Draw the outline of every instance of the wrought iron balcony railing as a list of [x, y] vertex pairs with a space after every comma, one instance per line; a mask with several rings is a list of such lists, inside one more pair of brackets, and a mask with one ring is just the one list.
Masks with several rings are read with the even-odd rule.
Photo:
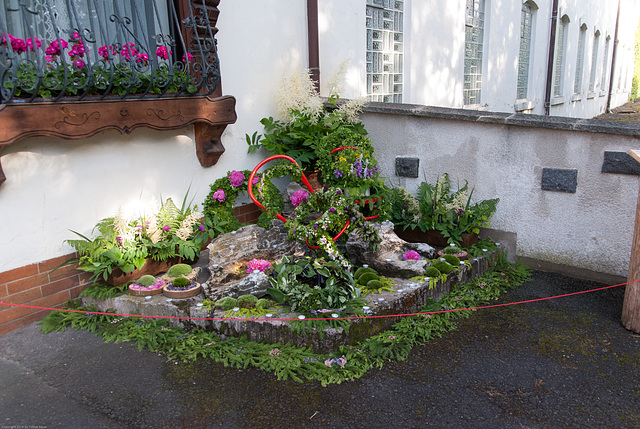
[[218, 0], [0, 0], [0, 104], [31, 103], [35, 102], [158, 98], [212, 95], [218, 89], [220, 74], [215, 40]]

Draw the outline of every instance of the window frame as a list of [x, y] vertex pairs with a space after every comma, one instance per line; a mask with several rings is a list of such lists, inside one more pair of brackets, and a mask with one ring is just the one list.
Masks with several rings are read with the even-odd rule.
[[[49, 136], [72, 140], [83, 139], [109, 129], [128, 134], [135, 128], [144, 127], [160, 130], [171, 130], [183, 128], [193, 124], [195, 129], [195, 142], [197, 158], [203, 167], [214, 165], [225, 150], [221, 142], [221, 135], [228, 124], [235, 123], [237, 116], [235, 110], [235, 98], [231, 96], [222, 97], [221, 81], [210, 96], [199, 95], [189, 97], [59, 101], [0, 105], [0, 155], [3, 148], [27, 137], [40, 136]], [[177, 10], [182, 21], [192, 7], [206, 7], [215, 43], [216, 25], [219, 13], [218, 6], [221, 0], [176, 0]], [[182, 31], [186, 41], [194, 40], [193, 32], [186, 31], [183, 25]], [[0, 185], [7, 179], [0, 163]]]

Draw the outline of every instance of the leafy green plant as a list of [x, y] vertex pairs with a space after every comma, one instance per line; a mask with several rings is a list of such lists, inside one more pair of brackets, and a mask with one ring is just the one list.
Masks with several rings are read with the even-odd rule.
[[278, 303], [283, 304], [287, 303], [293, 311], [307, 312], [325, 308], [338, 308], [344, 306], [351, 298], [358, 297], [360, 293], [359, 289], [356, 287], [351, 273], [337, 262], [319, 259], [303, 258], [297, 260], [284, 256], [281, 262], [273, 264], [273, 276], [269, 280], [273, 287], [267, 289], [267, 293], [273, 297]]
[[339, 94], [331, 94], [327, 103], [323, 103], [312, 82], [308, 72], [292, 75], [289, 80], [282, 82], [278, 97], [285, 102], [279, 120], [272, 117], [264, 118], [260, 121], [264, 128], [264, 134], [245, 135], [249, 153], [263, 148], [271, 155], [287, 155], [296, 160], [303, 170], [315, 170], [317, 158], [316, 148], [322, 138], [344, 129], [348, 129], [362, 135], [367, 134], [363, 124], [359, 122], [357, 115], [362, 104], [361, 100], [354, 100], [344, 104], [338, 104]]
[[164, 201], [157, 213], [132, 220], [124, 218], [119, 211], [114, 217], [99, 221], [93, 231], [99, 232], [94, 239], [72, 231], [82, 239], [66, 240], [79, 254], [79, 258], [66, 261], [69, 263], [78, 262], [78, 269], [92, 273], [91, 279], [95, 283], [101, 280], [107, 280], [114, 270], [119, 269], [125, 274], [141, 268], [148, 258], [158, 261], [166, 261], [172, 258], [179, 258], [190, 261], [197, 259], [207, 236], [200, 221], [201, 216], [197, 211], [197, 206], [192, 207], [186, 201], [186, 194], [179, 209], [170, 198]]
[[392, 220], [395, 225], [413, 229], [417, 228], [423, 231], [434, 230], [440, 231], [449, 242], [458, 245], [462, 240], [461, 235], [465, 233], [478, 233], [481, 226], [489, 226], [489, 219], [496, 210], [499, 199], [490, 199], [472, 203], [473, 189], [469, 192], [468, 182], [456, 190], [452, 190], [450, 176], [446, 173], [438, 178], [435, 185], [430, 184], [424, 180], [418, 187], [416, 198], [403, 189], [396, 189], [391, 192], [393, 202], [391, 210]]

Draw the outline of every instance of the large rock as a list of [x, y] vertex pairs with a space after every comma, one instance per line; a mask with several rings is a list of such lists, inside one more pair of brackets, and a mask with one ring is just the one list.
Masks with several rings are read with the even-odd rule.
[[312, 254], [311, 250], [305, 244], [288, 240], [288, 234], [283, 222], [274, 219], [269, 230], [253, 225], [245, 226], [233, 232], [220, 235], [209, 244], [209, 269], [211, 276], [203, 286], [205, 296], [210, 299], [215, 300], [225, 296], [231, 296], [236, 297], [243, 294], [264, 295], [267, 287], [269, 287], [268, 276], [261, 273], [246, 274], [247, 264], [253, 259], [263, 259], [272, 263], [281, 261], [283, 256], [300, 257]]
[[374, 225], [382, 241], [375, 253], [370, 250], [367, 243], [356, 233], [350, 233], [346, 245], [346, 250], [349, 261], [356, 265], [368, 265], [386, 277], [407, 278], [423, 275], [428, 264], [425, 259], [419, 261], [402, 259], [402, 255], [409, 250], [413, 250], [419, 253], [423, 258], [430, 259], [436, 257], [436, 250], [432, 247], [425, 243], [412, 243], [404, 241], [395, 234], [393, 222], [387, 221]]

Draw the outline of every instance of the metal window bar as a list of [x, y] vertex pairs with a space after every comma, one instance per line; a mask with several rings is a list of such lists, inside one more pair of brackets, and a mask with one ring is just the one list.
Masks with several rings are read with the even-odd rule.
[[519, 52], [518, 65], [517, 94], [517, 99], [526, 99], [528, 94], [529, 69], [530, 61], [530, 53], [531, 37], [533, 13], [531, 6], [525, 4], [522, 6], [521, 17], [520, 48]]
[[215, 28], [211, 28], [206, 0], [190, 0], [187, 16], [180, 17], [171, 0], [0, 0], [0, 104], [51, 101], [74, 101], [87, 100], [161, 98], [211, 95], [217, 88], [220, 80], [219, 62], [214, 38]]

